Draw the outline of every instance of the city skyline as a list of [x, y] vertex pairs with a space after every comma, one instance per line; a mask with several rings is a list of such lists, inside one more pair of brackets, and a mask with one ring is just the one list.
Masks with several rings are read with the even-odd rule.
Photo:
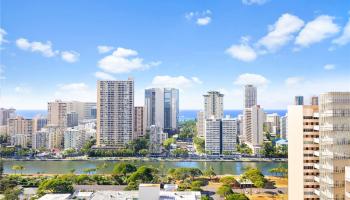
[[[135, 106], [143, 105], [144, 89], [155, 87], [171, 87], [180, 89], [180, 109], [203, 109], [202, 95], [211, 90], [217, 90], [225, 95], [225, 109], [243, 109], [243, 84], [255, 84], [258, 88], [258, 104], [267, 109], [286, 109], [288, 104], [292, 104], [294, 96], [303, 95], [307, 102], [311, 96], [330, 91], [346, 91], [350, 86], [348, 79], [350, 73], [348, 53], [350, 49], [350, 30], [349, 14], [350, 1], [339, 1], [340, 7], [331, 2], [310, 2], [306, 5], [290, 1], [280, 2], [274, 0], [264, 1], [225, 1], [221, 4], [205, 1], [201, 5], [189, 2], [182, 4], [158, 1], [148, 4], [129, 4], [129, 2], [110, 2], [107, 6], [93, 1], [82, 4], [82, 0], [66, 3], [1, 1], [2, 13], [0, 37], [1, 48], [0, 91], [0, 107], [13, 107], [17, 109], [46, 109], [47, 103], [56, 99], [96, 102], [96, 80], [111, 79], [123, 80], [130, 76], [135, 79]], [[73, 12], [74, 16], [68, 17]]]

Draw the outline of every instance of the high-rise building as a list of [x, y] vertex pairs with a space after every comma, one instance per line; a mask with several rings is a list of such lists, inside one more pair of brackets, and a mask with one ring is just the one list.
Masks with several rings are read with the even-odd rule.
[[94, 109], [96, 109], [96, 103], [94, 102], [86, 102], [74, 101], [70, 101], [68, 102], [67, 103], [67, 112], [74, 112], [78, 114], [78, 120], [80, 121], [90, 119], [96, 119], [95, 115], [94, 117]]
[[155, 125], [151, 125], [150, 128], [150, 152], [155, 154], [162, 153], [163, 147], [163, 142], [167, 139], [168, 135], [166, 132], [163, 132], [162, 128]]
[[15, 118], [16, 114], [16, 110], [12, 108], [8, 109], [4, 108], [0, 108], [0, 126], [4, 126], [7, 125], [7, 122], [9, 118]]
[[32, 131], [32, 119], [26, 119], [20, 116], [16, 116], [18, 117], [8, 119], [8, 129], [7, 133], [9, 136], [13, 136], [17, 134], [23, 134], [28, 136], [31, 137]]
[[268, 132], [275, 136], [278, 134], [280, 134], [280, 116], [276, 113], [271, 113], [273, 114], [268, 114], [266, 115], [265, 126]]
[[197, 131], [197, 136], [200, 137], [204, 137], [205, 129], [205, 119], [204, 112], [202, 111], [198, 111], [197, 114], [197, 119], [196, 123]]
[[251, 108], [253, 106], [257, 105], [257, 88], [255, 86], [251, 85], [245, 85], [244, 96], [244, 108]]
[[64, 149], [80, 149], [82, 146], [83, 145], [82, 138], [84, 135], [83, 130], [80, 130], [76, 128], [67, 128], [64, 132]]
[[302, 96], [295, 96], [294, 105], [304, 105], [304, 97]]
[[71, 112], [67, 113], [67, 127], [73, 127], [78, 126], [79, 122], [78, 122], [79, 120], [78, 113], [74, 112]]
[[345, 200], [350, 200], [350, 166], [346, 166], [345, 169]]
[[204, 97], [204, 115], [205, 119], [208, 119], [213, 117], [216, 119], [222, 119], [224, 114], [223, 111], [223, 99], [224, 95], [217, 91], [210, 91], [206, 93], [208, 94], [203, 95]]
[[32, 119], [33, 123], [32, 128], [33, 126], [33, 133], [39, 131], [43, 128], [46, 127], [47, 123], [47, 118], [40, 115], [37, 116]]
[[289, 133], [288, 142], [288, 166], [292, 166], [288, 170], [288, 195], [289, 199], [296, 199], [305, 200], [318, 199], [318, 196], [314, 192], [315, 189], [319, 188], [319, 181], [317, 177], [319, 173], [318, 167], [319, 159], [315, 154], [319, 151], [319, 145], [317, 141], [319, 137], [319, 109], [317, 105], [292, 105], [288, 107], [288, 135]]
[[48, 102], [48, 111], [47, 122], [48, 126], [52, 126], [65, 127], [67, 126], [67, 118], [68, 106], [67, 102], [64, 102], [60, 100], [56, 100], [53, 102]]
[[205, 120], [205, 150], [207, 154], [214, 155], [218, 155], [231, 154], [236, 151], [237, 129], [237, 123], [236, 119], [231, 118], [227, 117], [223, 119], [217, 119], [213, 117]]
[[64, 146], [64, 130], [67, 128], [63, 127], [53, 126], [48, 126], [48, 127], [44, 129], [48, 132], [47, 139], [48, 142], [47, 149], [62, 149]]
[[318, 105], [319, 103], [318, 96], [312, 96], [311, 99], [311, 105]]
[[179, 90], [174, 88], [153, 88], [147, 89], [145, 91], [144, 117], [144, 128], [149, 130], [151, 125], [155, 125], [161, 128], [165, 131], [169, 133], [176, 131], [178, 129], [179, 113]]
[[141, 137], [143, 137], [145, 133], [144, 130], [143, 118], [144, 114], [144, 107], [142, 106], [135, 106], [134, 111], [134, 127], [133, 138], [135, 139]]
[[132, 139], [133, 132], [134, 98], [134, 81], [131, 77], [127, 80], [123, 81], [97, 81], [97, 130], [96, 134], [97, 138], [97, 147], [105, 147], [124, 148]]
[[243, 135], [244, 143], [245, 143], [252, 149], [254, 154], [258, 154], [263, 144], [263, 124], [265, 120], [265, 114], [263, 110], [259, 105], [256, 105], [249, 108], [245, 108], [243, 111]]
[[280, 136], [282, 139], [286, 139], [287, 141], [288, 137], [288, 114], [285, 114], [287, 115], [281, 117], [280, 120]]
[[332, 199], [336, 200], [341, 199], [345, 199], [345, 188], [344, 184], [345, 180], [345, 166], [350, 166], [350, 92], [329, 92], [320, 95], [319, 109], [320, 113], [320, 117], [319, 156], [320, 163], [319, 167], [320, 171], [319, 179], [320, 183], [320, 189], [316, 191], [318, 193], [321, 200], [326, 199]]
[[22, 134], [16, 134], [11, 136], [11, 145], [15, 146], [19, 146], [23, 148], [27, 148], [31, 142], [30, 139], [32, 138], [28, 136], [30, 135]]
[[33, 149], [37, 149], [48, 148], [49, 145], [48, 144], [49, 133], [48, 133], [47, 129], [44, 128], [39, 131], [33, 133], [32, 136], [32, 147]]

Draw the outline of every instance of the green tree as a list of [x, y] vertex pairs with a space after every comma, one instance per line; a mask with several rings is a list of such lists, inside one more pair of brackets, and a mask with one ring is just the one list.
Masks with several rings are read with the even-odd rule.
[[232, 188], [230, 186], [226, 185], [221, 185], [223, 186], [220, 186], [216, 192], [216, 193], [222, 197], [226, 197], [228, 195], [233, 194]]
[[14, 189], [9, 189], [5, 190], [4, 195], [4, 196], [3, 200], [19, 200], [19, 195], [21, 192], [21, 190], [17, 188], [12, 188]]
[[13, 171], [14, 169], [16, 175], [17, 173], [17, 171], [21, 171], [21, 175], [22, 174], [22, 170], [26, 169], [23, 167], [25, 166], [19, 165], [13, 165], [12, 168]]
[[205, 153], [205, 140], [202, 138], [198, 137], [194, 137], [193, 140], [196, 150], [198, 153]]
[[261, 150], [261, 154], [265, 156], [266, 157], [271, 158], [276, 156], [276, 154], [275, 147], [273, 146], [271, 142], [265, 142], [263, 145], [263, 149]]
[[143, 156], [143, 157], [148, 155], [149, 154], [149, 150], [147, 149], [143, 149], [139, 150], [138, 154], [141, 156]]
[[241, 180], [251, 180], [255, 187], [261, 188], [264, 187], [267, 182], [267, 181], [262, 173], [259, 169], [255, 168], [248, 168], [243, 174], [241, 177]]
[[214, 199], [206, 195], [202, 195], [201, 198], [201, 200], [212, 200]]
[[56, 178], [52, 178], [41, 182], [38, 188], [38, 193], [39, 195], [43, 195], [49, 193], [71, 193], [73, 192], [73, 188], [72, 181], [66, 180], [62, 178], [58, 178], [58, 177]]
[[217, 175], [216, 174], [214, 169], [211, 165], [210, 167], [206, 169], [203, 173], [204, 175], [209, 177], [209, 178], [211, 181], [213, 177]]
[[127, 181], [128, 183], [133, 182], [138, 183], [136, 182], [147, 183], [155, 183], [158, 181], [158, 177], [157, 175], [158, 171], [156, 168], [148, 166], [141, 166], [133, 173], [128, 177]]
[[225, 197], [225, 200], [249, 200], [249, 198], [244, 194], [236, 193], [232, 193], [234, 194], [231, 194]]
[[163, 145], [165, 149], [170, 150], [171, 144], [174, 144], [176, 142], [175, 138], [169, 138], [163, 141]]
[[243, 143], [244, 144], [237, 145], [237, 151], [242, 154], [246, 154], [250, 155], [254, 153], [253, 152], [252, 149], [247, 146], [247, 145]]
[[113, 170], [113, 174], [117, 175], [121, 175], [121, 174], [125, 176], [130, 173], [132, 173], [136, 171], [137, 169], [135, 165], [128, 163], [122, 162], [120, 163], [119, 163], [115, 165]]
[[233, 176], [225, 176], [221, 178], [220, 178], [219, 182], [224, 184], [225, 185], [233, 186], [237, 181], [236, 180]]

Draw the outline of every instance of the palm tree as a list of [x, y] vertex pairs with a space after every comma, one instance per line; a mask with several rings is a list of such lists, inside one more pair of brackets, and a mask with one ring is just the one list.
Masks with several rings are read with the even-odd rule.
[[22, 170], [26, 169], [23, 167], [25, 166], [17, 165], [13, 165], [12, 168], [12, 170], [14, 170], [16, 175], [17, 171], [21, 171], [21, 176], [22, 174]]

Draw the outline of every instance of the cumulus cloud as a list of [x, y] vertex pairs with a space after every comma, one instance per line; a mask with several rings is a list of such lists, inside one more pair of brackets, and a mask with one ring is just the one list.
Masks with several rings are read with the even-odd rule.
[[257, 86], [264, 86], [268, 84], [269, 82], [270, 81], [263, 76], [259, 74], [244, 73], [244, 74], [239, 75], [237, 79], [234, 82], [235, 85], [244, 85], [251, 84]]
[[292, 87], [296, 86], [300, 84], [304, 81], [304, 78], [302, 77], [288, 77], [285, 81], [286, 86], [288, 87]]
[[348, 44], [350, 41], [350, 17], [347, 23], [344, 28], [343, 32], [341, 36], [337, 38], [332, 41], [333, 43], [341, 46]]
[[4, 29], [0, 28], [0, 45], [1, 45], [6, 42], [8, 41], [6, 40], [5, 39], [5, 35], [7, 35], [7, 33]]
[[176, 76], [172, 77], [172, 76], [165, 75], [163, 76], [155, 76], [152, 81], [152, 87], [165, 87], [182, 89], [191, 87], [197, 84], [201, 84], [202, 82], [197, 77], [187, 78], [184, 76]]
[[31, 42], [24, 38], [20, 38], [16, 40], [16, 43], [17, 47], [23, 50], [27, 50], [28, 51], [41, 53], [43, 56], [48, 57], [52, 57], [58, 54], [58, 51], [54, 51], [52, 48], [52, 44], [49, 40], [45, 43], [35, 41]]
[[58, 87], [53, 96], [54, 96], [55, 99], [69, 100], [86, 101], [95, 101], [96, 99], [96, 94], [95, 89], [90, 89], [88, 85], [82, 82], [77, 82], [79, 83], [74, 83], [62, 84], [58, 85]]
[[260, 5], [265, 4], [267, 1], [268, 0], [242, 0], [242, 3], [246, 5], [255, 5], [253, 4]]
[[74, 51], [65, 51], [61, 52], [61, 58], [65, 61], [71, 63], [73, 63], [79, 60], [79, 58], [80, 54]]
[[334, 17], [326, 15], [321, 15], [312, 21], [308, 22], [305, 26], [300, 32], [295, 41], [295, 45], [296, 44], [302, 47], [307, 47], [311, 45], [312, 44], [317, 43], [323, 40], [333, 36], [339, 32], [340, 30], [339, 26], [333, 22], [334, 18]]
[[335, 69], [335, 65], [333, 64], [326, 64], [325, 66], [324, 64], [324, 69], [327, 70], [331, 70]]
[[198, 12], [190, 12], [185, 14], [185, 18], [190, 21], [194, 20], [197, 25], [201, 26], [205, 26], [209, 24], [212, 20], [211, 16], [212, 12], [209, 10], [204, 10], [206, 11]]
[[276, 21], [274, 25], [270, 26], [270, 30], [269, 33], [258, 41], [258, 46], [262, 46], [266, 48], [267, 50], [271, 51], [275, 51], [285, 45], [294, 38], [293, 34], [299, 31], [304, 25], [304, 21], [297, 17], [297, 16], [289, 14], [290, 13], [285, 13]]
[[255, 50], [246, 42], [242, 42], [242, 43], [237, 45], [233, 45], [226, 50], [226, 53], [230, 55], [230, 56], [234, 58], [245, 62], [249, 62], [253, 61], [257, 58], [257, 54]]
[[97, 48], [97, 49], [100, 54], [107, 53], [114, 49], [114, 47], [113, 46], [99, 45]]
[[127, 73], [136, 70], [143, 70], [161, 64], [159, 61], [157, 62], [144, 63], [143, 59], [139, 57], [136, 56], [138, 56], [138, 52], [134, 50], [120, 47], [111, 54], [103, 58], [98, 62], [98, 66], [106, 72], [111, 73]]
[[115, 80], [115, 77], [107, 73], [103, 72], [99, 72], [101, 71], [95, 73], [95, 77], [99, 79], [100, 80]]

